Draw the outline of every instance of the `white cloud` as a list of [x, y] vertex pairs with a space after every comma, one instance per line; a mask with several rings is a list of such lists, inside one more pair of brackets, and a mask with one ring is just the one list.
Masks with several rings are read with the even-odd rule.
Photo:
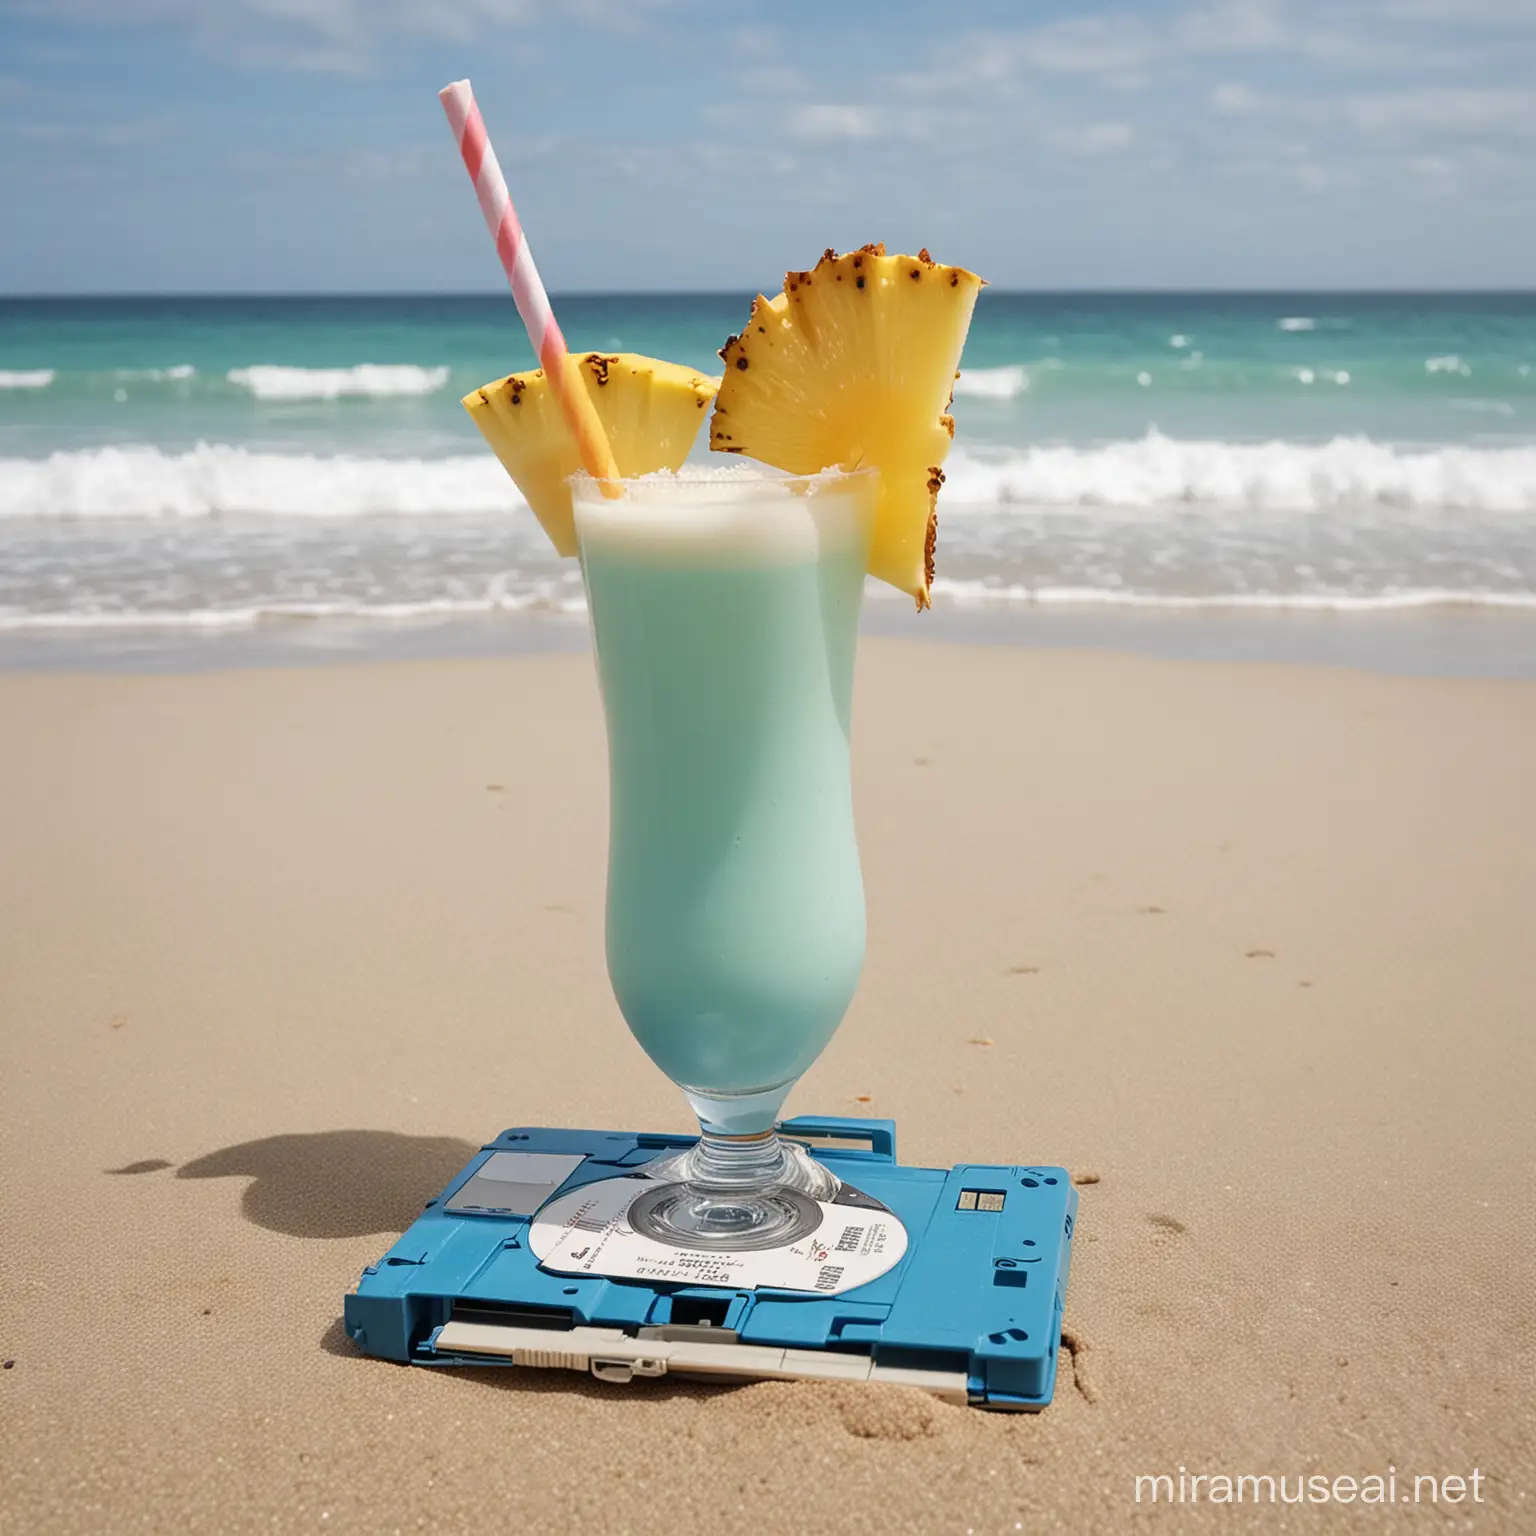
[[1015, 36], [997, 57], [1010, 57], [1016, 66], [1053, 72], [1102, 74], [1141, 70], [1164, 50], [1165, 44], [1139, 18], [1121, 13], [1068, 18]]
[[1327, 42], [1325, 34], [1296, 25], [1293, 12], [1283, 12], [1276, 0], [1211, 0], [1150, 24], [1141, 14], [1126, 10], [1071, 16], [1036, 27], [1004, 32], [974, 32], [952, 46], [946, 68], [930, 77], [949, 84], [1001, 82], [1029, 73], [1081, 74], [1140, 83], [1152, 67], [1189, 56], [1233, 54], [1265, 50], [1308, 52], [1339, 45]]
[[1276, 168], [1282, 180], [1291, 180], [1304, 191], [1317, 195], [1358, 185], [1363, 173], [1360, 167], [1348, 162], [1334, 160], [1322, 161], [1308, 159]]
[[390, 36], [434, 37], [465, 43], [498, 28], [528, 28], [540, 22], [570, 21], [608, 31], [636, 31], [650, 14], [675, 0], [562, 0], [558, 8], [538, 0], [12, 0], [19, 13], [65, 23], [164, 27], [181, 31], [199, 46], [243, 66], [348, 73], [366, 70], [381, 42]]
[[1276, 0], [1212, 0], [1206, 4], [1194, 7], [1175, 18], [1171, 30], [1174, 45], [1182, 51], [1192, 53], [1225, 53], [1295, 46], [1306, 30], [1306, 22], [1295, 3], [1283, 8]]
[[1067, 154], [1084, 157], [1097, 157], [1121, 152], [1130, 146], [1136, 137], [1132, 126], [1123, 122], [1106, 121], [1073, 125], [1056, 126], [1047, 130], [1044, 135], [1045, 142], [1052, 148]]
[[1215, 87], [1210, 98], [1213, 109], [1225, 115], [1249, 115], [1265, 110], [1265, 102], [1259, 94], [1246, 86], [1234, 83], [1222, 83]]
[[1536, 136], [1536, 90], [1428, 88], [1417, 90], [1354, 96], [1346, 100], [1343, 110], [1348, 120], [1364, 133], [1391, 135], [1429, 133], [1453, 136]]
[[1336, 104], [1316, 98], [1263, 93], [1241, 84], [1228, 82], [1217, 85], [1211, 92], [1210, 103], [1213, 110], [1224, 116], [1257, 118], [1261, 117], [1282, 118], [1306, 122], [1325, 122], [1338, 117]]
[[793, 94], [807, 90], [809, 82], [800, 70], [788, 65], [765, 65], [747, 69], [732, 78], [734, 82], [747, 89], [772, 93]]
[[1440, 155], [1408, 157], [1403, 163], [1403, 170], [1420, 191], [1431, 196], [1451, 196], [1460, 189], [1461, 180], [1459, 163], [1452, 157]]
[[1247, 56], [1288, 57], [1332, 68], [1380, 72], [1411, 69], [1444, 70], [1488, 61], [1489, 43], [1474, 50], [1455, 41], [1463, 6], [1485, 23], [1536, 28], [1536, 0], [1307, 0], [1199, 0], [1151, 20], [1145, 13], [1125, 8], [1070, 15], [1032, 27], [971, 31], [943, 47], [933, 68], [897, 76], [896, 86], [912, 94], [1013, 89], [1025, 78], [1057, 74], [1091, 77], [1114, 89], [1143, 88], [1157, 75], [1197, 60]]
[[[626, 184], [651, 188], [671, 206], [685, 198], [696, 199], [701, 187], [717, 185], [720, 177], [749, 178], [758, 186], [768, 177], [782, 175], [791, 162], [779, 152], [744, 152], [725, 145], [706, 141], [680, 145], [635, 144], [607, 146], [597, 157]], [[649, 228], [643, 234], [654, 239], [657, 230]]]
[[380, 38], [391, 33], [431, 34], [463, 40], [485, 23], [522, 24], [534, 19], [533, 0], [459, 0], [454, 4], [433, 4], [428, 0], [254, 0], [34, 0], [20, 0], [21, 11], [53, 21], [120, 26], [157, 26], [181, 31], [198, 46], [245, 67], [352, 73], [364, 71]]
[[830, 142], [873, 139], [878, 131], [878, 117], [873, 109], [857, 105], [824, 103], [799, 106], [790, 110], [785, 119], [785, 128], [790, 135], [804, 142]]
[[1461, 27], [1478, 25], [1515, 30], [1536, 30], [1536, 7], [1527, 0], [1381, 0], [1376, 9], [1382, 17], [1397, 20], [1420, 21]]
[[740, 26], [728, 34], [727, 41], [733, 53], [747, 58], [764, 59], [777, 57], [781, 50], [781, 38], [779, 33], [772, 28], [760, 26]]
[[1293, 97], [1259, 92], [1239, 83], [1221, 83], [1212, 90], [1209, 103], [1215, 112], [1230, 117], [1286, 119], [1329, 125], [1386, 141], [1438, 137], [1455, 139], [1513, 137], [1524, 138], [1536, 135], [1536, 91], [1478, 87], [1458, 88], [1431, 87], [1412, 90], [1353, 94], [1334, 100], [1317, 97]]
[[1257, 187], [1273, 187], [1298, 190], [1316, 196], [1360, 184], [1365, 174], [1365, 167], [1358, 161], [1344, 158], [1334, 153], [1318, 156], [1309, 145], [1292, 142], [1278, 142], [1247, 148], [1241, 152], [1218, 159], [1212, 169], [1227, 178], [1238, 178]]

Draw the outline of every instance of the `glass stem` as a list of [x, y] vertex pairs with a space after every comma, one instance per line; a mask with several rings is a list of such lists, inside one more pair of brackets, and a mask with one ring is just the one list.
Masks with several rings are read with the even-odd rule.
[[759, 1188], [781, 1181], [787, 1172], [788, 1161], [784, 1147], [775, 1128], [748, 1135], [724, 1135], [701, 1128], [700, 1140], [687, 1156], [689, 1182], [712, 1188], [729, 1189]]

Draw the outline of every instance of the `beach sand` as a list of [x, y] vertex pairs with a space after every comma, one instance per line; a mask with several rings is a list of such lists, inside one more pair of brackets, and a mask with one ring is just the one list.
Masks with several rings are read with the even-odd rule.
[[[895, 1116], [904, 1161], [1062, 1161], [1083, 1182], [1057, 1400], [1042, 1415], [983, 1415], [894, 1388], [604, 1386], [569, 1373], [411, 1370], [357, 1356], [338, 1324], [343, 1293], [482, 1140], [515, 1123], [686, 1130], [684, 1103], [627, 1035], [602, 969], [605, 750], [590, 658], [576, 655], [141, 677], [0, 676], [0, 1527], [7, 1531], [1030, 1531], [1384, 1528], [1536, 1530], [1533, 1302], [1536, 959], [1536, 683], [1392, 678], [1347, 671], [870, 641], [860, 661], [855, 793], [869, 894], [870, 952], [856, 1006], [788, 1109]], [[1383, 1510], [1160, 1508], [1134, 1502], [1138, 1473], [1364, 1476], [1480, 1476], [1481, 1504]]]

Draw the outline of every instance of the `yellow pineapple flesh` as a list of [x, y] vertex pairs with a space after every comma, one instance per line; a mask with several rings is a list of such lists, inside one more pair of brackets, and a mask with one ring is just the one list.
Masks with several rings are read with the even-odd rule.
[[[627, 478], [681, 466], [689, 454], [719, 380], [670, 362], [634, 354], [591, 353], [573, 356], [572, 363], [592, 401], [607, 436], [620, 474]], [[581, 468], [576, 446], [543, 368], [501, 378], [464, 396], [462, 403], [563, 557], [578, 553], [568, 479]]]
[[937, 497], [955, 426], [948, 413], [956, 372], [982, 279], [965, 269], [937, 264], [928, 254], [887, 256], [881, 244], [840, 255], [828, 249], [813, 270], [788, 273], [780, 295], [756, 298], [746, 330], [728, 340], [720, 355], [726, 364], [711, 424], [710, 448], [750, 456], [796, 475], [832, 468], [878, 467], [883, 484], [868, 571], [929, 607], [937, 526]]

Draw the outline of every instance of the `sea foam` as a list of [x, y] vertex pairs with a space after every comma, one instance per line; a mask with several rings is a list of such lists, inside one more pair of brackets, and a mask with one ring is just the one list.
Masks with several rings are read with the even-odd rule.
[[1016, 398], [1029, 388], [1029, 377], [1024, 367], [1017, 365], [962, 371], [954, 383], [954, 396], [1002, 400]]
[[1143, 438], [1094, 446], [1041, 446], [983, 457], [957, 450], [947, 465], [946, 505], [995, 505], [1009, 502], [1072, 506], [1171, 507], [1198, 502], [1300, 512], [1363, 504], [1508, 512], [1536, 512], [1536, 447], [1469, 447], [1401, 448], [1358, 437], [1341, 437], [1322, 444], [1171, 439], [1153, 431]]
[[51, 385], [56, 377], [54, 369], [37, 369], [35, 370], [0, 370], [0, 389], [43, 389]]
[[[957, 448], [947, 463], [943, 509], [961, 515], [969, 508], [1030, 504], [1047, 506], [1165, 508], [1204, 504], [1293, 512], [1371, 505], [1513, 513], [1536, 512], [1536, 446], [1450, 446], [1408, 449], [1350, 436], [1319, 444], [1172, 439], [1154, 431], [1142, 438], [1092, 446], [1041, 446], [986, 454]], [[522, 505], [520, 496], [493, 456], [479, 453], [432, 459], [271, 453], [206, 442], [179, 454], [148, 446], [107, 447], [57, 452], [45, 458], [0, 458], [0, 517], [124, 517], [252, 515], [339, 517], [448, 512], [503, 512]]]
[[255, 365], [230, 370], [226, 375], [228, 382], [249, 390], [257, 399], [271, 401], [330, 400], [346, 397], [407, 397], [431, 394], [446, 386], [450, 372], [447, 366], [425, 367], [409, 364], [359, 364], [347, 368], [307, 368], [276, 365]]
[[146, 380], [155, 382], [172, 381], [182, 381], [195, 377], [197, 369], [191, 364], [179, 364], [164, 368], [120, 369], [116, 371], [115, 377], [126, 380]]
[[1454, 607], [1484, 608], [1524, 612], [1536, 610], [1536, 593], [1497, 591], [1477, 588], [1405, 587], [1366, 593], [1335, 591], [1256, 591], [1186, 594], [1108, 587], [1073, 587], [973, 580], [953, 580], [939, 576], [931, 585], [935, 601], [962, 607], [991, 606], [1098, 607], [1184, 611], [1268, 611], [1281, 612], [1378, 613]]
[[186, 453], [171, 453], [149, 446], [99, 448], [59, 452], [42, 459], [0, 458], [0, 517], [204, 517], [224, 515], [343, 516], [445, 512], [501, 512], [523, 505], [515, 487], [492, 456], [481, 453], [438, 459], [297, 455], [258, 452], [235, 446], [202, 444]]
[[[252, 629], [264, 624], [346, 620], [390, 624], [514, 614], [579, 619], [587, 612], [583, 594], [547, 581], [527, 583], [518, 590], [494, 589], [473, 596], [405, 601], [270, 601], [252, 604], [186, 609], [106, 609], [0, 613], [0, 634], [119, 631], [219, 631]], [[1370, 614], [1454, 608], [1536, 613], [1536, 593], [1495, 591], [1475, 588], [1411, 587], [1372, 593], [1322, 592], [1241, 592], [1186, 595], [1139, 590], [1004, 583], [937, 578], [931, 587], [936, 607], [974, 608], [1075, 607], [1176, 611]], [[866, 598], [880, 604], [911, 603], [907, 595], [870, 579]]]
[[59, 610], [47, 612], [0, 612], [0, 633], [55, 632], [65, 631], [230, 630], [250, 629], [271, 621], [359, 620], [386, 623], [477, 617], [496, 614], [538, 613], [542, 615], [577, 616], [586, 614], [585, 598], [579, 593], [561, 596], [547, 581], [516, 592], [490, 590], [482, 596], [374, 603], [351, 600], [299, 602], [279, 600], [220, 608]]

